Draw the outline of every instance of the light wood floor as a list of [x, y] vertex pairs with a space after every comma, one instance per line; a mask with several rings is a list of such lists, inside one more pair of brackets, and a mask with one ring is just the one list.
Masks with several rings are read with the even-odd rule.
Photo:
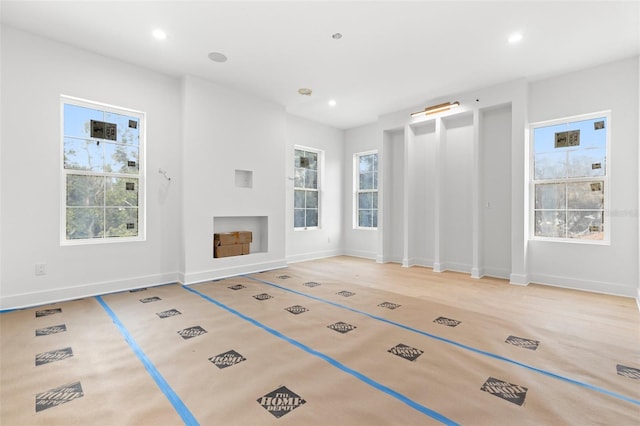
[[464, 273], [434, 273], [431, 269], [378, 263], [368, 260], [343, 256], [291, 264], [286, 268], [185, 286], [174, 284], [93, 297], [4, 313], [0, 317], [0, 425], [23, 426], [224, 424], [229, 425], [380, 425], [419, 424], [528, 425], [555, 424], [636, 426], [640, 417], [640, 313], [633, 299], [537, 285], [516, 286], [495, 278], [473, 279]]
[[516, 316], [534, 325], [554, 331], [570, 331], [576, 334], [585, 333], [592, 339], [601, 339], [602, 343], [627, 341], [640, 352], [640, 312], [634, 299], [535, 284], [525, 286], [511, 285], [507, 280], [487, 277], [475, 279], [464, 273], [448, 272], [436, 273], [429, 268], [421, 267], [406, 268], [394, 263], [378, 264], [371, 260], [345, 256], [327, 258], [290, 264], [288, 269], [304, 274], [316, 274], [330, 279], [351, 280], [356, 284], [440, 303], [485, 315], [512, 317]]

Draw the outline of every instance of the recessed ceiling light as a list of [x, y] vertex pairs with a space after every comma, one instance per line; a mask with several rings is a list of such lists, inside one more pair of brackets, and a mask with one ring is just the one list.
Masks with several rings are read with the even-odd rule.
[[514, 43], [520, 42], [522, 40], [523, 36], [521, 33], [514, 33], [510, 35], [508, 39], [508, 42], [513, 44]]
[[337, 104], [336, 100], [332, 99], [328, 101], [328, 105], [331, 107], [335, 107]]
[[331, 37], [336, 40], [338, 40], [342, 38], [342, 34], [338, 32], [339, 33], [333, 33]]
[[212, 52], [208, 54], [208, 58], [211, 60], [215, 62], [222, 63], [227, 61], [228, 60], [227, 56], [219, 52]]
[[167, 38], [167, 34], [162, 30], [160, 29], [156, 29], [152, 32], [152, 36], [158, 40], [164, 40]]
[[311, 96], [312, 92], [312, 90], [307, 88], [301, 88], [297, 90], [300, 95], [307, 96]]

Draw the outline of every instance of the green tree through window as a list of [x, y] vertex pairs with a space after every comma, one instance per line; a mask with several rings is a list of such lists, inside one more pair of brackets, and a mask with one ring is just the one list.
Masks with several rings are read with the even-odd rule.
[[63, 115], [63, 163], [62, 170], [65, 184], [63, 241], [98, 241], [115, 238], [142, 239], [141, 227], [143, 216], [141, 201], [143, 193], [141, 154], [143, 147], [142, 131], [144, 124], [144, 114], [63, 97], [62, 101]]

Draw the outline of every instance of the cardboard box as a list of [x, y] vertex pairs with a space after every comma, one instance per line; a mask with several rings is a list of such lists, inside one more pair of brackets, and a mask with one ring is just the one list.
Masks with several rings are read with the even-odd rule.
[[252, 232], [248, 231], [235, 231], [237, 232], [215, 233], [214, 236], [214, 246], [222, 246], [239, 244], [252, 243]]
[[241, 244], [234, 244], [226, 245], [214, 246], [214, 258], [220, 258], [234, 256], [249, 254], [250, 248], [250, 243], [243, 243]]

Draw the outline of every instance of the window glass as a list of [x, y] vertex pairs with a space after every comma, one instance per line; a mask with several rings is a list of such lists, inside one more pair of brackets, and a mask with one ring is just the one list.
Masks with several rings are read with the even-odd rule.
[[131, 237], [141, 240], [140, 226], [143, 216], [140, 200], [144, 190], [142, 176], [143, 166], [140, 162], [143, 145], [141, 137], [144, 115], [88, 102], [62, 97], [63, 119], [62, 150], [63, 154], [62, 171], [64, 178], [64, 221], [61, 241], [102, 240], [113, 238]]
[[532, 125], [532, 157], [533, 237], [580, 240], [605, 240], [605, 206], [607, 201], [605, 191], [607, 185], [608, 113], [584, 118], [560, 120], [551, 125]]

